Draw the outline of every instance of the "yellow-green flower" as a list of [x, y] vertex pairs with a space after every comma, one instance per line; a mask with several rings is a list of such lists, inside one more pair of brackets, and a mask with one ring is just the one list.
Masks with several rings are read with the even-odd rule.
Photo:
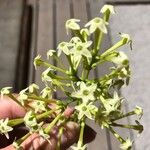
[[45, 87], [41, 92], [43, 98], [47, 98], [51, 99], [52, 97], [52, 91], [50, 87]]
[[130, 150], [132, 146], [133, 142], [128, 138], [127, 140], [120, 145], [120, 148], [123, 150]]
[[74, 97], [82, 99], [82, 100], [84, 103], [88, 103], [90, 101], [94, 101], [95, 100], [94, 93], [96, 91], [97, 85], [93, 83], [94, 84], [88, 85], [87, 85], [83, 82], [81, 82], [80, 85], [80, 90], [76, 91], [71, 94], [72, 97]]
[[53, 56], [53, 54], [57, 51], [53, 50], [48, 50], [47, 55], [47, 59], [50, 59], [51, 56]]
[[44, 102], [42, 101], [36, 101], [38, 100], [34, 101], [30, 104], [32, 107], [33, 109], [34, 107], [35, 113], [43, 111], [46, 111], [46, 106]]
[[108, 10], [110, 14], [115, 14], [114, 6], [112, 5], [104, 5], [100, 11], [102, 13], [106, 13]]
[[43, 62], [41, 59], [41, 55], [39, 55], [34, 58], [34, 64], [36, 70], [38, 65], [39, 67]]
[[0, 134], [4, 134], [7, 138], [8, 140], [9, 138], [8, 132], [9, 132], [13, 130], [13, 128], [8, 125], [9, 119], [7, 118], [5, 119], [1, 119], [0, 122]]
[[78, 19], [70, 19], [68, 20], [67, 20], [65, 25], [67, 30], [67, 35], [68, 33], [68, 31], [69, 29], [74, 30], [80, 30], [80, 27], [78, 23], [79, 22], [81, 21]]
[[75, 106], [75, 109], [79, 112], [78, 117], [78, 118], [80, 121], [83, 117], [84, 116], [88, 117], [89, 119], [94, 120], [95, 116], [96, 112], [97, 114], [98, 108], [94, 105], [92, 103], [92, 102], [88, 104], [84, 103], [79, 104], [81, 105]]
[[6, 95], [10, 94], [10, 89], [12, 89], [12, 87], [6, 87], [2, 88], [0, 92], [1, 94], [1, 99], [3, 99], [3, 96]]
[[107, 25], [109, 24], [102, 19], [102, 18], [97, 17], [88, 22], [85, 26], [86, 27], [90, 26], [89, 30], [91, 34], [92, 33], [94, 32], [98, 29], [104, 33], [107, 34], [107, 30], [106, 25]]
[[28, 99], [28, 96], [26, 92], [28, 89], [27, 87], [26, 89], [25, 89], [21, 91], [20, 92], [18, 98], [18, 99], [23, 106], [24, 106], [25, 101]]
[[29, 88], [29, 93], [35, 93], [33, 92], [39, 90], [39, 86], [37, 84], [33, 83], [29, 86], [28, 90]]

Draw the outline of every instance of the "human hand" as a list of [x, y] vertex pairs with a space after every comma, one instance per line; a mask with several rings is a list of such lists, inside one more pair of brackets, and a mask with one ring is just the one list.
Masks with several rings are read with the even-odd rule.
[[[54, 128], [51, 133], [50, 136], [50, 138], [51, 144], [50, 144], [45, 140], [39, 136], [40, 135], [34, 133], [29, 137], [22, 143], [22, 147], [26, 150], [32, 149], [35, 150], [55, 150], [57, 145], [58, 128]], [[0, 119], [8, 118], [13, 119], [23, 117], [25, 114], [25, 110], [12, 100], [9, 98], [5, 96], [4, 97], [4, 98], [0, 100]], [[61, 144], [61, 149], [65, 150], [66, 149], [71, 145], [77, 141], [79, 132], [79, 126], [74, 122], [69, 122], [64, 126], [65, 128], [65, 130], [62, 137]], [[28, 130], [18, 129], [15, 129], [14, 130], [11, 134], [10, 132], [10, 140], [8, 140], [3, 136], [0, 135], [0, 148], [3, 148], [1, 150], [14, 150], [14, 149], [11, 143], [13, 142], [15, 138], [19, 138], [28, 132], [26, 131]], [[88, 127], [84, 130], [87, 130], [87, 132], [91, 132], [84, 138], [88, 140], [88, 142], [94, 139], [95, 137], [95, 132], [91, 129]], [[69, 110], [69, 108], [67, 113], [72, 110]]]

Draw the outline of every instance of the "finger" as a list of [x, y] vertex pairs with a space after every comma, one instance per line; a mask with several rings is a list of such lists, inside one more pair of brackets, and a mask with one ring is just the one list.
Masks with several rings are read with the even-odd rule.
[[0, 97], [0, 119], [9, 118], [13, 119], [16, 118], [23, 117], [25, 115], [25, 111], [23, 107], [19, 106], [18, 104], [8, 97], [6, 96], [4, 96], [2, 100]]

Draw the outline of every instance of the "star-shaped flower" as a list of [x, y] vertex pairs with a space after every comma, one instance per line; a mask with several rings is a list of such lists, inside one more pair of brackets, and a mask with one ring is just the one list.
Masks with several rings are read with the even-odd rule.
[[72, 44], [67, 42], [62, 42], [58, 45], [57, 50], [58, 48], [58, 58], [60, 56], [63, 51], [66, 55], [67, 55], [71, 54], [70, 53], [69, 47], [73, 45]]
[[[117, 56], [111, 57], [113, 58], [108, 58], [108, 60], [118, 65], [126, 65], [129, 61], [127, 56], [124, 52], [120, 51], [121, 52], [118, 52]], [[109, 57], [109, 56], [108, 55], [108, 57]], [[106, 57], [106, 59], [107, 59], [107, 58]]]
[[100, 12], [104, 14], [104, 12], [105, 14], [108, 10], [110, 14], [115, 14], [114, 6], [112, 5], [104, 5], [100, 11]]
[[78, 146], [71, 146], [72, 150], [86, 150], [87, 149], [87, 145], [80, 146], [76, 145]]
[[9, 139], [8, 131], [9, 132], [13, 130], [13, 128], [8, 125], [9, 119], [7, 118], [5, 119], [1, 119], [0, 122], [0, 134], [6, 134], [4, 135], [8, 138], [6, 139]]
[[34, 93], [35, 91], [39, 90], [39, 86], [34, 83], [33, 83], [28, 87], [30, 88], [28, 88], [30, 93]]
[[46, 106], [44, 102], [42, 101], [36, 101], [38, 100], [34, 101], [30, 104], [34, 109], [35, 111], [35, 113], [43, 111], [46, 111]]
[[137, 114], [139, 117], [140, 115], [140, 119], [143, 114], [143, 109], [141, 107], [137, 106], [136, 107], [134, 111], [136, 115]]
[[96, 112], [97, 114], [98, 108], [96, 106], [91, 103], [88, 104], [84, 103], [79, 104], [81, 105], [75, 106], [75, 109], [79, 112], [78, 117], [79, 120], [81, 120], [83, 116], [85, 116], [92, 120], [94, 119]]
[[48, 50], [47, 55], [47, 59], [50, 59], [51, 56], [53, 56], [53, 54], [57, 51], [53, 50]]
[[36, 70], [38, 65], [39, 67], [43, 62], [41, 59], [41, 55], [39, 55], [34, 58], [34, 64]]
[[3, 99], [3, 96], [6, 95], [10, 94], [10, 89], [12, 89], [12, 87], [6, 87], [2, 88], [0, 92], [1, 94], [1, 99]]
[[88, 85], [87, 85], [83, 82], [81, 82], [80, 85], [80, 90], [77, 91], [72, 93], [71, 95], [72, 97], [81, 98], [82, 99], [84, 103], [86, 103], [90, 101], [94, 101], [95, 100], [94, 93], [96, 91], [97, 85], [93, 83], [94, 84]]
[[23, 106], [24, 106], [25, 102], [28, 98], [28, 96], [26, 92], [28, 89], [27, 87], [26, 89], [25, 89], [21, 91], [20, 92], [18, 98], [18, 99]]
[[28, 111], [25, 116], [24, 119], [24, 120], [26, 127], [28, 127], [29, 128], [31, 132], [35, 130], [35, 127], [39, 126], [38, 125], [37, 121], [33, 112], [32, 111]]
[[131, 38], [129, 34], [121, 33], [119, 33], [122, 38], [124, 42], [124, 43], [128, 43], [132, 42]]
[[67, 30], [67, 35], [68, 33], [68, 29], [75, 30], [80, 30], [80, 27], [78, 23], [79, 22], [81, 21], [78, 19], [70, 19], [68, 20], [67, 20], [65, 25]]
[[76, 43], [70, 51], [71, 55], [72, 53], [72, 57], [74, 61], [74, 62], [81, 61], [79, 60], [83, 57], [81, 56], [85, 56], [88, 60], [91, 59], [92, 55], [90, 51], [89, 52], [88, 47], [90, 47], [92, 43], [92, 41], [88, 41], [86, 42], [80, 42]]
[[133, 142], [128, 138], [127, 140], [120, 145], [120, 148], [123, 150], [130, 150], [132, 146]]
[[96, 29], [98, 29], [104, 33], [107, 34], [107, 30], [106, 25], [107, 25], [109, 24], [102, 19], [98, 17], [95, 18], [88, 22], [85, 26], [86, 27], [90, 26], [89, 30], [91, 34], [92, 33], [96, 31]]
[[42, 76], [42, 81], [45, 82], [52, 82], [52, 79], [49, 75], [49, 73], [54, 69], [48, 68], [42, 73], [41, 78]]
[[52, 97], [52, 89], [49, 87], [45, 87], [41, 92], [43, 98], [46, 98], [51, 99]]

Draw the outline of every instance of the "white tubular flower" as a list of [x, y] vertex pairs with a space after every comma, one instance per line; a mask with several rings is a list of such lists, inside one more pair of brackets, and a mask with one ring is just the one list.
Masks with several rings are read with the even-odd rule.
[[28, 87], [30, 88], [28, 88], [30, 93], [33, 93], [37, 90], [39, 90], [39, 86], [34, 83], [33, 83]]
[[81, 98], [82, 99], [84, 103], [86, 103], [90, 101], [94, 101], [95, 100], [94, 93], [96, 91], [97, 85], [95, 84], [87, 85], [83, 82], [81, 82], [80, 85], [80, 90], [72, 93], [71, 95], [72, 97]]
[[41, 78], [42, 76], [42, 81], [45, 82], [52, 82], [52, 78], [48, 75], [49, 73], [50, 72], [54, 69], [48, 68], [42, 73]]
[[28, 97], [26, 93], [26, 91], [29, 89], [27, 88], [21, 91], [20, 92], [18, 98], [18, 99], [23, 106], [24, 106], [25, 101], [29, 98]]
[[39, 67], [43, 62], [41, 59], [41, 55], [39, 55], [34, 58], [34, 64], [36, 70], [38, 65]]
[[98, 109], [95, 105], [92, 105], [92, 102], [88, 104], [84, 103], [81, 104], [77, 106], [75, 106], [75, 109], [79, 112], [78, 117], [79, 120], [81, 120], [83, 116], [85, 116], [92, 120], [94, 120], [95, 114], [97, 113]]
[[141, 117], [143, 114], [143, 109], [141, 107], [137, 106], [136, 107], [134, 111], [135, 113], [136, 114]]
[[[114, 63], [118, 65], [124, 65], [124, 64], [127, 64], [129, 61], [127, 55], [123, 52], [122, 51], [118, 52], [118, 55], [111, 58], [108, 58], [108, 60], [109, 60]], [[108, 57], [110, 57], [108, 56]], [[107, 58], [106, 59], [107, 59]]]
[[38, 124], [33, 112], [32, 111], [28, 111], [25, 116], [24, 119], [24, 120], [26, 127], [28, 127], [29, 128], [31, 132], [35, 130], [34, 128], [38, 126]]
[[110, 14], [115, 14], [114, 6], [112, 5], [104, 5], [100, 11], [100, 12], [104, 14], [104, 12], [105, 14], [108, 10]]
[[81, 21], [78, 19], [70, 19], [68, 20], [67, 20], [65, 25], [67, 30], [67, 35], [68, 33], [68, 29], [75, 30], [80, 30], [80, 27], [78, 23], [79, 22]]
[[43, 98], [47, 98], [51, 99], [52, 97], [52, 91], [50, 87], [45, 87], [41, 92]]
[[6, 138], [9, 139], [8, 131], [9, 132], [13, 130], [13, 128], [8, 125], [9, 119], [7, 118], [5, 119], [1, 119], [0, 122], [0, 134], [5, 134]]
[[51, 144], [50, 140], [48, 139], [50, 139], [50, 135], [45, 133], [43, 128], [39, 129], [39, 132], [38, 132], [41, 137], [46, 140]]
[[1, 99], [3, 99], [3, 96], [6, 95], [10, 94], [10, 89], [12, 89], [12, 87], [6, 87], [2, 88], [0, 92], [1, 94]]
[[73, 45], [67, 42], [62, 42], [58, 45], [57, 50], [58, 48], [58, 57], [61, 55], [62, 51], [67, 55], [71, 54], [70, 53], [69, 47]]
[[78, 146], [71, 146], [72, 150], [86, 150], [87, 149], [87, 145], [80, 146], [76, 145]]
[[106, 34], [107, 34], [107, 30], [106, 25], [107, 25], [109, 24], [102, 19], [98, 17], [95, 18], [88, 22], [85, 26], [86, 27], [90, 26], [89, 30], [91, 34], [92, 33], [96, 31], [96, 29], [102, 30], [101, 31]]
[[131, 38], [129, 34], [121, 33], [120, 34], [120, 35], [122, 38], [124, 42], [124, 43], [128, 43], [132, 42]]
[[34, 107], [35, 113], [39, 112], [46, 111], [46, 106], [44, 102], [42, 101], [35, 101], [30, 104], [32, 107], [33, 109]]
[[70, 52], [72, 55], [72, 57], [74, 61], [75, 62], [79, 61], [82, 57], [83, 56], [85, 56], [88, 60], [91, 59], [92, 55], [90, 51], [89, 52], [88, 47], [90, 47], [92, 43], [92, 41], [88, 41], [83, 43], [81, 42], [76, 43], [72, 49], [71, 48]]
[[120, 145], [120, 148], [123, 150], [127, 150], [131, 149], [133, 142], [129, 139], [128, 139]]
[[82, 42], [80, 38], [78, 37], [72, 37], [69, 43], [73, 44], [72, 45], [73, 47], [75, 43], [76, 45], [78, 42]]
[[57, 51], [53, 50], [48, 50], [47, 53], [47, 59], [50, 59], [51, 56], [53, 56], [53, 54]]

